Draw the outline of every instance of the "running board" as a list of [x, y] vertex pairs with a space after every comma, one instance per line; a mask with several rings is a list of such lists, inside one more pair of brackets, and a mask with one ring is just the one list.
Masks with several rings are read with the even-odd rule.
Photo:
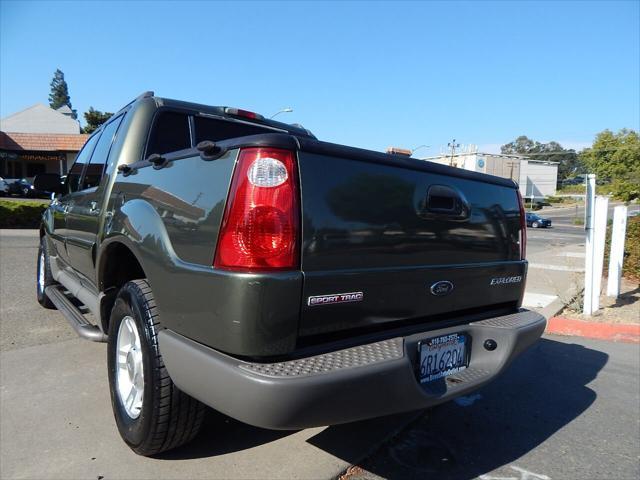
[[79, 336], [85, 339], [96, 342], [106, 342], [108, 337], [97, 326], [90, 323], [83, 314], [63, 292], [63, 287], [56, 285], [52, 285], [45, 288], [45, 294], [68, 321]]

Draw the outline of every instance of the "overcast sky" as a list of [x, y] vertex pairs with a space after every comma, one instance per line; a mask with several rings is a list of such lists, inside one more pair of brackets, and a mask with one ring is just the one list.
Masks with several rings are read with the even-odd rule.
[[640, 128], [640, 2], [583, 2], [319, 3], [109, 2], [0, 2], [0, 113], [3, 117], [39, 102], [47, 103], [50, 82], [56, 67], [65, 71], [73, 106], [80, 114], [90, 107], [114, 112], [144, 90], [154, 90], [157, 95], [215, 105], [239, 106], [268, 116], [289, 105], [295, 112], [280, 114], [278, 120], [302, 123], [321, 139], [378, 150], [394, 145], [409, 148], [428, 144], [416, 154], [435, 155], [451, 140], [493, 151], [523, 133], [539, 141], [555, 140], [569, 147], [589, 146], [595, 134], [603, 129]]

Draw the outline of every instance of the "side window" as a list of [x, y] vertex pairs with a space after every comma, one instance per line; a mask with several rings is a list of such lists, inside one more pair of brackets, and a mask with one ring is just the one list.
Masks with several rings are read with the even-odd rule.
[[191, 144], [189, 122], [187, 114], [167, 111], [162, 111], [156, 117], [155, 123], [152, 128], [146, 152], [147, 156], [153, 154], [163, 154], [179, 150], [190, 148]]
[[71, 168], [67, 174], [66, 183], [66, 189], [67, 193], [71, 193], [80, 190], [80, 180], [85, 166], [88, 162], [99, 138], [100, 134], [98, 133], [89, 138], [80, 152]]
[[90, 159], [85, 171], [81, 187], [82, 190], [98, 186], [104, 172], [110, 150], [118, 128], [122, 120], [123, 115], [108, 124], [104, 129]]

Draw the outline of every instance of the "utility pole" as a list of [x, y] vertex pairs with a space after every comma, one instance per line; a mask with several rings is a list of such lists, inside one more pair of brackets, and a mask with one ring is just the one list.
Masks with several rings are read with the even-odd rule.
[[450, 166], [453, 166], [454, 157], [455, 153], [455, 149], [460, 147], [460, 144], [455, 142], [457, 141], [454, 138], [451, 143], [450, 141], [447, 146], [451, 149], [451, 153]]

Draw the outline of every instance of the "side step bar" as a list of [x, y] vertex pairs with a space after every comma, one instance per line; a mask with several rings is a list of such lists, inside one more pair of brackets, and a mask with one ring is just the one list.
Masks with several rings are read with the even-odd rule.
[[79, 336], [85, 339], [96, 342], [106, 342], [108, 337], [97, 326], [90, 323], [82, 313], [63, 292], [64, 288], [58, 285], [52, 285], [45, 288], [45, 293], [56, 307], [64, 316], [68, 321]]

